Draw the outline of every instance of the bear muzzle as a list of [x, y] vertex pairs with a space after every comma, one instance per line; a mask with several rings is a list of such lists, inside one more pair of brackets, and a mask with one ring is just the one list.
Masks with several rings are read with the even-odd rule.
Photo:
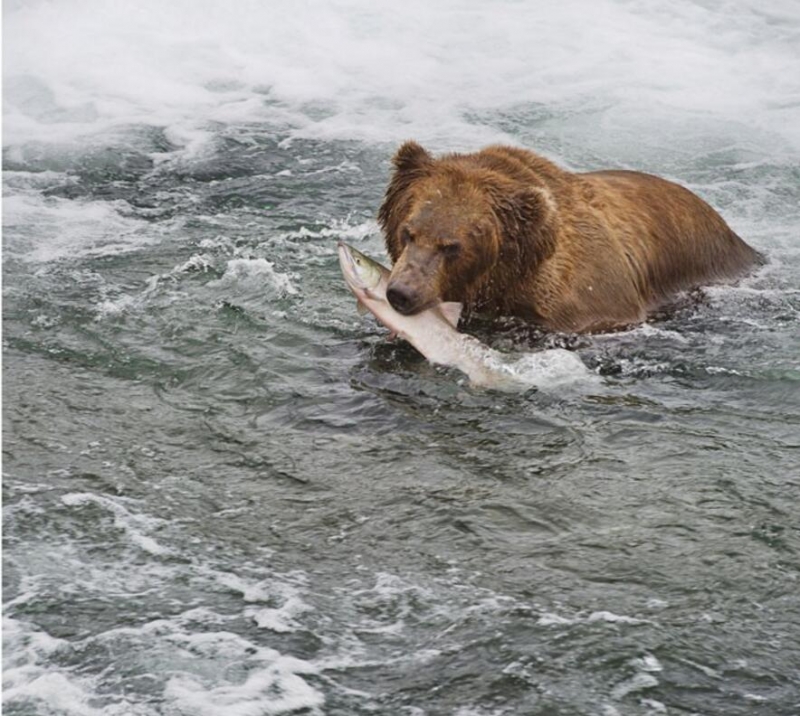
[[386, 296], [389, 303], [395, 310], [404, 315], [414, 315], [434, 305], [439, 301], [438, 288], [438, 274], [442, 265], [441, 257], [436, 250], [425, 246], [409, 245], [405, 249], [393, 267], [387, 287]]
[[386, 293], [387, 300], [395, 310], [404, 315], [412, 315], [419, 312], [425, 307], [421, 294], [408, 285], [402, 283], [390, 281]]

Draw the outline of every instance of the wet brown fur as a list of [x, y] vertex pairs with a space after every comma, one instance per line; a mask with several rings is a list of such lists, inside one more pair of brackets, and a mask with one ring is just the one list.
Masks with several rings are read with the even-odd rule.
[[568, 172], [528, 150], [495, 145], [473, 154], [451, 154], [435, 159], [413, 141], [401, 146], [394, 159], [395, 169], [378, 216], [394, 266], [390, 283], [414, 298], [413, 313], [441, 300], [464, 302], [469, 310], [524, 317], [552, 330], [581, 332], [607, 329], [639, 322], [679, 293], [692, 287], [738, 277], [760, 260], [759, 254], [742, 241], [707, 203], [683, 187], [651, 175], [630, 171]]

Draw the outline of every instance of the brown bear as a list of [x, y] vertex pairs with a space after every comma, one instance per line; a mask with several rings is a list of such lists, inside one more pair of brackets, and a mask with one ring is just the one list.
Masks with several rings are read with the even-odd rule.
[[655, 176], [632, 171], [568, 172], [528, 150], [496, 145], [471, 154], [449, 154], [436, 159], [414, 141], [402, 145], [394, 158], [394, 171], [378, 216], [393, 264], [387, 296], [393, 308], [406, 315], [414, 314], [440, 301], [464, 302], [466, 310], [523, 317], [553, 331], [582, 332], [606, 330], [640, 322], [680, 291], [741, 275], [760, 260], [759, 254], [740, 239], [708, 204], [687, 189]]

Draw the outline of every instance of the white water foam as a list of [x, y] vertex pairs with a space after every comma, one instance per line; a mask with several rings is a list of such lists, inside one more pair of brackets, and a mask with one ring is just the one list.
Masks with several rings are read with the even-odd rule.
[[131, 4], [84, 0], [60, 3], [32, 0], [5, 3], [5, 142], [71, 142], [90, 133], [136, 123], [166, 127], [176, 145], [195, 149], [210, 137], [208, 123], [267, 122], [301, 136], [393, 141], [412, 136], [445, 146], [481, 143], [504, 138], [504, 131], [475, 120], [487, 112], [551, 111], [571, 114], [589, 108], [604, 119], [602, 129], [622, 137], [634, 126], [659, 141], [666, 123], [671, 135], [696, 134], [699, 125], [722, 131], [768, 132], [761, 144], [779, 153], [781, 141], [800, 149], [800, 8], [791, 0], [692, 3], [678, 2], [659, 7], [639, 2], [565, 0], [557, 5], [451, 0], [437, 3], [409, 0], [401, 6], [350, 0], [324, 4], [246, 0], [233, 5], [215, 0], [143, 1]]
[[[517, 357], [492, 349], [467, 334], [461, 334], [457, 356], [447, 363], [465, 371], [476, 386], [511, 392], [515, 392], [532, 387], [547, 390], [572, 385], [586, 387], [600, 385], [600, 377], [588, 369], [577, 354], [568, 350], [557, 348], [528, 353]], [[435, 351], [431, 351], [430, 360], [436, 362]]]
[[144, 551], [156, 556], [165, 556], [171, 554], [171, 550], [161, 545], [153, 538], [146, 533], [165, 523], [156, 518], [132, 512], [121, 504], [120, 498], [114, 499], [89, 493], [70, 493], [62, 496], [62, 502], [66, 505], [72, 507], [79, 507], [89, 504], [93, 504], [109, 511], [114, 516], [114, 526], [123, 531], [127, 536], [131, 543]]
[[298, 295], [299, 291], [293, 283], [289, 275], [275, 270], [275, 264], [264, 258], [240, 258], [229, 260], [223, 276], [218, 280], [209, 283], [208, 286], [223, 289], [227, 295], [236, 295], [240, 292], [250, 292], [255, 291], [279, 297]]
[[70, 644], [66, 640], [56, 639], [24, 622], [11, 618], [3, 617], [3, 688], [2, 699], [7, 708], [17, 704], [34, 705], [47, 709], [46, 713], [58, 713], [67, 716], [154, 716], [151, 709], [128, 703], [114, 704], [104, 708], [96, 708], [90, 704], [97, 696], [91, 679], [83, 679], [64, 669], [60, 669], [52, 663], [53, 658], [70, 650]]
[[323, 695], [307, 683], [301, 675], [317, 674], [317, 669], [308, 662], [283, 655], [272, 649], [258, 646], [233, 634], [212, 633], [184, 635], [178, 640], [187, 651], [215, 657], [222, 651], [226, 658], [246, 658], [253, 666], [243, 682], [234, 685], [223, 683], [209, 686], [207, 678], [202, 681], [189, 675], [178, 674], [169, 679], [165, 689], [165, 697], [179, 714], [191, 716], [267, 716], [292, 713], [301, 709], [313, 714], [322, 713], [318, 710], [324, 703]]
[[620, 700], [629, 694], [653, 688], [658, 686], [659, 682], [655, 677], [650, 674], [644, 673], [638, 673], [633, 676], [616, 685], [611, 693], [613, 699]]
[[651, 621], [623, 615], [618, 615], [609, 611], [596, 611], [586, 615], [581, 614], [571, 617], [565, 617], [555, 613], [547, 612], [542, 613], [537, 622], [540, 626], [567, 626], [576, 624], [593, 623], [603, 623], [633, 625], [651, 624]]
[[[345, 239], [351, 243], [361, 242], [372, 236], [380, 235], [380, 230], [376, 220], [371, 220], [353, 223], [350, 216], [344, 219], [333, 219], [330, 225], [314, 229], [303, 226], [296, 230], [279, 234], [267, 241], [267, 245], [280, 244], [298, 240], [302, 240], [304, 249], [310, 252], [327, 256], [336, 254], [336, 241]], [[324, 242], [309, 242], [313, 239], [328, 240]]]
[[313, 609], [309, 605], [297, 596], [288, 596], [279, 608], [252, 608], [245, 611], [246, 615], [251, 617], [259, 627], [279, 633], [285, 633], [295, 631], [302, 626], [295, 618]]
[[293, 276], [276, 270], [274, 263], [262, 257], [229, 258], [224, 254], [238, 256], [251, 251], [247, 248], [235, 247], [230, 239], [221, 237], [217, 239], [201, 241], [201, 248], [222, 249], [224, 253], [222, 257], [209, 253], [194, 254], [168, 272], [151, 276], [141, 290], [135, 293], [106, 298], [98, 302], [96, 308], [98, 321], [145, 308], [153, 301], [169, 302], [191, 300], [194, 296], [189, 294], [181, 283], [188, 275], [221, 272], [222, 277], [206, 282], [206, 289], [227, 299], [250, 299], [259, 306], [268, 301], [297, 296], [301, 293], [293, 281]]
[[155, 232], [152, 226], [141, 220], [129, 217], [130, 207], [123, 201], [70, 200], [53, 197], [44, 197], [37, 193], [26, 192], [4, 196], [3, 202], [4, 232], [8, 238], [4, 244], [4, 252], [16, 258], [37, 263], [56, 261], [67, 258], [118, 254], [133, 251], [156, 242], [161, 238], [160, 232]]
[[576, 353], [565, 349], [555, 348], [524, 355], [515, 361], [507, 365], [507, 369], [515, 379], [524, 384], [535, 386], [546, 389], [559, 388], [569, 384], [579, 384], [585, 386], [596, 386], [600, 384], [600, 378], [587, 367]]
[[[218, 570], [202, 564], [184, 568], [182, 561], [136, 564], [115, 558], [103, 566], [89, 563], [77, 544], [67, 542], [27, 552], [24, 562], [39, 576], [23, 579], [18, 597], [4, 605], [7, 610], [29, 611], [55, 590], [83, 599], [120, 598], [135, 601], [168, 593], [188, 578], [196, 605], [179, 614], [140, 623], [135, 619], [96, 633], [84, 627], [68, 639], [56, 638], [18, 616], [4, 619], [4, 708], [34, 708], [36, 713], [62, 713], [71, 716], [154, 716], [166, 712], [189, 716], [289, 714], [305, 709], [308, 714], [319, 714], [325, 695], [307, 678], [319, 674], [318, 665], [287, 655], [265, 644], [265, 637], [254, 640], [227, 630], [253, 609], [250, 605], [279, 600], [298, 617], [309, 610], [301, 608], [298, 587], [308, 578], [300, 570], [279, 575], [261, 567], [257, 577]], [[122, 507], [113, 499], [85, 493], [69, 493], [61, 499], [66, 506], [79, 508], [91, 504], [110, 510], [135, 546], [142, 546], [141, 525], [159, 524], [155, 518]], [[114, 669], [97, 672], [69, 667], [77, 655], [98, 650], [114, 654]], [[216, 597], [221, 590], [241, 595], [240, 610], [218, 612]], [[142, 675], [152, 684], [150, 698], [143, 698], [135, 686]], [[133, 691], [119, 690], [119, 679], [132, 678]]]
[[[254, 716], [288, 714], [301, 710], [310, 714], [319, 714], [325, 697], [302, 677], [318, 674], [318, 669], [307, 661], [283, 655], [271, 648], [260, 646], [233, 633], [222, 631], [191, 632], [191, 620], [182, 615], [173, 619], [151, 622], [140, 627], [111, 630], [78, 643], [77, 648], [108, 646], [130, 654], [122, 662], [135, 661], [145, 670], [157, 668], [160, 661], [167, 667], [162, 694], [172, 713], [190, 716]], [[58, 652], [69, 653], [76, 645], [50, 636], [17, 620], [5, 618], [3, 623], [4, 641], [4, 677], [3, 700], [5, 706], [35, 704], [53, 712], [70, 716], [156, 716], [162, 709], [124, 698], [102, 707], [93, 706], [99, 699], [97, 677], [79, 676], [67, 669], [59, 669], [51, 661]], [[203, 622], [209, 624], [209, 616], [202, 614]]]

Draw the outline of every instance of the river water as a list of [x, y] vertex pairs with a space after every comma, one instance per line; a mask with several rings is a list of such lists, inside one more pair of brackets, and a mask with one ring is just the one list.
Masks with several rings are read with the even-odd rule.
[[[504, 2], [195, 2], [29, 1], [4, 3], [3, 515], [4, 555], [4, 712], [10, 716], [515, 715], [800, 714], [800, 13], [795, 2], [572, 0], [545, 5]], [[438, 152], [505, 142], [530, 147], [572, 169], [636, 168], [678, 180], [709, 200], [769, 263], [736, 286], [710, 288], [681, 310], [630, 331], [585, 337], [543, 335], [519, 323], [476, 321], [466, 329], [494, 348], [517, 355], [564, 346], [579, 356], [594, 378], [565, 385], [547, 382], [513, 394], [470, 388], [456, 371], [437, 369], [356, 311], [335, 259], [338, 238], [386, 260], [375, 217], [396, 145], [409, 137]]]

